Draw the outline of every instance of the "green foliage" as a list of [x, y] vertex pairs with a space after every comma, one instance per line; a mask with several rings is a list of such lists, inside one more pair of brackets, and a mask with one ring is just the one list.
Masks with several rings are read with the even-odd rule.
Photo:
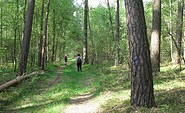
[[[141, 113], [146, 112], [165, 112], [174, 113], [184, 111], [185, 102], [184, 89], [184, 74], [179, 72], [179, 68], [169, 66], [161, 68], [161, 73], [155, 73], [154, 80], [155, 96], [158, 108], [147, 109], [145, 108], [140, 108], [136, 109], [131, 106], [129, 101], [130, 97], [130, 81], [129, 70], [127, 66], [123, 66], [129, 64], [129, 56], [127, 35], [124, 5], [122, 5], [120, 9], [120, 56], [122, 65], [119, 67], [111, 67], [110, 65], [114, 64], [115, 54], [115, 44], [114, 39], [112, 36], [112, 29], [115, 34], [115, 11], [114, 7], [111, 7], [111, 11], [113, 22], [113, 26], [110, 25], [109, 14], [107, 7], [99, 6], [95, 8], [90, 8], [89, 15], [89, 21], [92, 32], [88, 32], [89, 59], [95, 58], [95, 66], [84, 65], [82, 74], [77, 72], [74, 63], [64, 68], [59, 74], [58, 78], [56, 78], [56, 69], [62, 65], [60, 64], [51, 64], [48, 62], [45, 75], [37, 75], [24, 81], [20, 84], [0, 93], [0, 111], [7, 112], [61, 112], [67, 105], [71, 97], [88, 92], [92, 92], [94, 99], [101, 103], [102, 112], [137, 112]], [[83, 7], [73, 5], [73, 0], [53, 0], [51, 3], [48, 27], [48, 59], [49, 61], [52, 54], [52, 45], [54, 41], [55, 43], [56, 60], [63, 60], [63, 55], [67, 53], [70, 57], [74, 57], [78, 53], [83, 53]], [[2, 84], [14, 78], [15, 78], [16, 73], [12, 71], [14, 54], [13, 55], [15, 30], [17, 30], [16, 48], [17, 52], [15, 55], [18, 61], [21, 46], [24, 10], [24, 0], [19, 0], [18, 6], [18, 12], [16, 12], [17, 6], [16, 0], [0, 0], [0, 12], [2, 16], [0, 24], [0, 29], [2, 29], [2, 36], [0, 33], [0, 73], [1, 77], [0, 82]], [[170, 20], [172, 20], [172, 32], [174, 35], [176, 17], [177, 1], [172, 0], [172, 17], [169, 19], [170, 11], [169, 0], [162, 1], [162, 18], [161, 51], [161, 63], [165, 65], [170, 63], [170, 50], [169, 27], [168, 25]], [[38, 69], [37, 65], [38, 51], [38, 44], [40, 36], [40, 22], [41, 0], [37, 0], [34, 15], [34, 19], [31, 42], [27, 71], [28, 73]], [[145, 4], [145, 14], [149, 41], [151, 34], [152, 7], [152, 2]], [[53, 42], [53, 33], [56, 37]], [[45, 1], [45, 11], [47, 1]], [[54, 21], [56, 25], [54, 27]]]
[[2, 68], [0, 68], [0, 74], [1, 76], [0, 83], [3, 84], [11, 80], [16, 77], [16, 73], [15, 72], [14, 73], [12, 69]]
[[[83, 50], [83, 7], [74, 5], [73, 0], [56, 0], [51, 2], [49, 17], [48, 30], [48, 62], [50, 62], [53, 51], [53, 45], [54, 43], [55, 60], [62, 60], [64, 54], [69, 54], [67, 55], [73, 56], [78, 53], [82, 54]], [[89, 22], [90, 28], [88, 34], [88, 55], [91, 62], [92, 57], [95, 57], [95, 63], [104, 63], [108, 62], [114, 65], [115, 53], [115, 40], [112, 36], [112, 29], [115, 35], [115, 7], [111, 5], [111, 10], [110, 10], [112, 17], [113, 24], [111, 27], [109, 16], [109, 10], [105, 7], [100, 5], [100, 6], [89, 9]], [[17, 29], [16, 34], [17, 34], [16, 45], [16, 57], [18, 61], [22, 41], [21, 37], [22, 37], [23, 22], [24, 10], [25, 7], [24, 0], [20, 0], [18, 3], [18, 11], [17, 8], [17, 2], [12, 0], [10, 1], [1, 1], [2, 7], [1, 6], [2, 14], [2, 19], [1, 24], [2, 30], [2, 35], [0, 39], [2, 41], [2, 45], [0, 47], [1, 52], [0, 57], [1, 58], [0, 63], [7, 62], [4, 64], [13, 63], [14, 53], [13, 55], [14, 46], [13, 48], [14, 43], [15, 29]], [[36, 1], [33, 26], [31, 42], [28, 63], [28, 68], [38, 65], [38, 47], [40, 35], [40, 25], [41, 1]], [[169, 60], [169, 53], [170, 49], [168, 35], [168, 24], [170, 19], [169, 16], [169, 5], [168, 1], [163, 1], [162, 4], [162, 21], [162, 38], [163, 38], [161, 47], [162, 51], [162, 58], [161, 62]], [[124, 5], [121, 5], [120, 6], [120, 64], [126, 64], [130, 61], [128, 59], [129, 55], [127, 35], [125, 14]], [[151, 31], [152, 9], [152, 3], [150, 2], [145, 4], [145, 14], [147, 26], [148, 36], [150, 40]], [[173, 10], [172, 23], [175, 23], [175, 11]], [[45, 1], [44, 12], [44, 23], [45, 21], [45, 15], [46, 5], [47, 1]], [[176, 8], [176, 2], [172, 2], [173, 9], [177, 9]], [[123, 0], [119, 2], [123, 4]], [[55, 39], [53, 39], [55, 33]]]

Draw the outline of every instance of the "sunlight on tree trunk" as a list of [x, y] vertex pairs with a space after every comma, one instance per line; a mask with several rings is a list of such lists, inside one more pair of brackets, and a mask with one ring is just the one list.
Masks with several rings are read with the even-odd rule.
[[42, 52], [43, 38], [43, 23], [44, 9], [44, 0], [42, 0], [41, 10], [40, 15], [40, 38], [38, 48], [39, 46], [38, 53], [38, 66], [41, 67], [42, 65]]
[[88, 64], [88, 20], [87, 22], [88, 18], [88, 0], [85, 0], [84, 11], [84, 43], [83, 54], [83, 58], [84, 62], [82, 63], [87, 64]]
[[48, 27], [48, 23], [49, 15], [50, 1], [51, 0], [48, 0], [46, 12], [45, 25], [44, 38], [44, 42], [43, 40], [44, 44], [43, 42], [42, 55], [42, 70], [44, 70], [47, 58], [47, 42], [48, 38], [47, 35], [48, 31], [47, 33]]
[[169, 27], [170, 41], [170, 45], [171, 55], [171, 60], [173, 63], [173, 45], [172, 32], [172, 2], [173, 1], [169, 0], [170, 11], [170, 15], [168, 16], [170, 16]]
[[160, 70], [160, 43], [161, 27], [161, 0], [153, 0], [153, 15], [152, 28], [151, 43], [151, 56], [152, 70], [155, 72], [159, 72]]

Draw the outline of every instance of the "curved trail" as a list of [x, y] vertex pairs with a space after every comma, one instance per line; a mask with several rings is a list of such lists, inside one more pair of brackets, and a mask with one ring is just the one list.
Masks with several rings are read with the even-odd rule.
[[[100, 103], [101, 102], [97, 102], [97, 99], [93, 99], [94, 95], [93, 97], [93, 92], [87, 92], [89, 93], [81, 94], [80, 94], [77, 96], [70, 98], [69, 104], [66, 107], [62, 113], [96, 113], [101, 112], [97, 109], [99, 109]], [[58, 79], [61, 75], [62, 77], [62, 71], [65, 67], [66, 66], [62, 66], [57, 69], [57, 73], [55, 77], [51, 80], [52, 81], [48, 83], [48, 87], [52, 86], [51, 85], [60, 83], [66, 80], [62, 80], [62, 81], [59, 79]], [[85, 80], [88, 81], [90, 80]]]

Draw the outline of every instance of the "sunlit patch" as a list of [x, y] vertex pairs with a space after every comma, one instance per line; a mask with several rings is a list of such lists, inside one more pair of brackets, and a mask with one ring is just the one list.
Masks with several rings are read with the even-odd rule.
[[48, 101], [38, 103], [34, 103], [24, 104], [20, 106], [17, 106], [14, 108], [10, 110], [16, 110], [30, 107], [34, 106], [38, 106], [45, 105], [52, 102], [52, 100], [48, 100]]
[[164, 81], [158, 84], [154, 85], [154, 89], [157, 90], [167, 90], [165, 91], [171, 90], [175, 88], [183, 88], [185, 85], [185, 83], [183, 82], [181, 82], [175, 79], [175, 80], [170, 81], [172, 80], [166, 80], [166, 82], [164, 82]]

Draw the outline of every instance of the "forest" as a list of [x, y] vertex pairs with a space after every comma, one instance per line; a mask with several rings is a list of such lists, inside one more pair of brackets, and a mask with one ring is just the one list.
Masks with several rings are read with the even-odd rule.
[[[42, 113], [121, 113], [181, 113], [185, 112], [185, 32], [184, 26], [185, 6], [185, 0], [0, 0], [0, 113]], [[82, 72], [78, 72], [77, 67], [77, 55], [79, 54], [82, 60]], [[64, 61], [64, 56], [67, 56], [67, 65]]]

